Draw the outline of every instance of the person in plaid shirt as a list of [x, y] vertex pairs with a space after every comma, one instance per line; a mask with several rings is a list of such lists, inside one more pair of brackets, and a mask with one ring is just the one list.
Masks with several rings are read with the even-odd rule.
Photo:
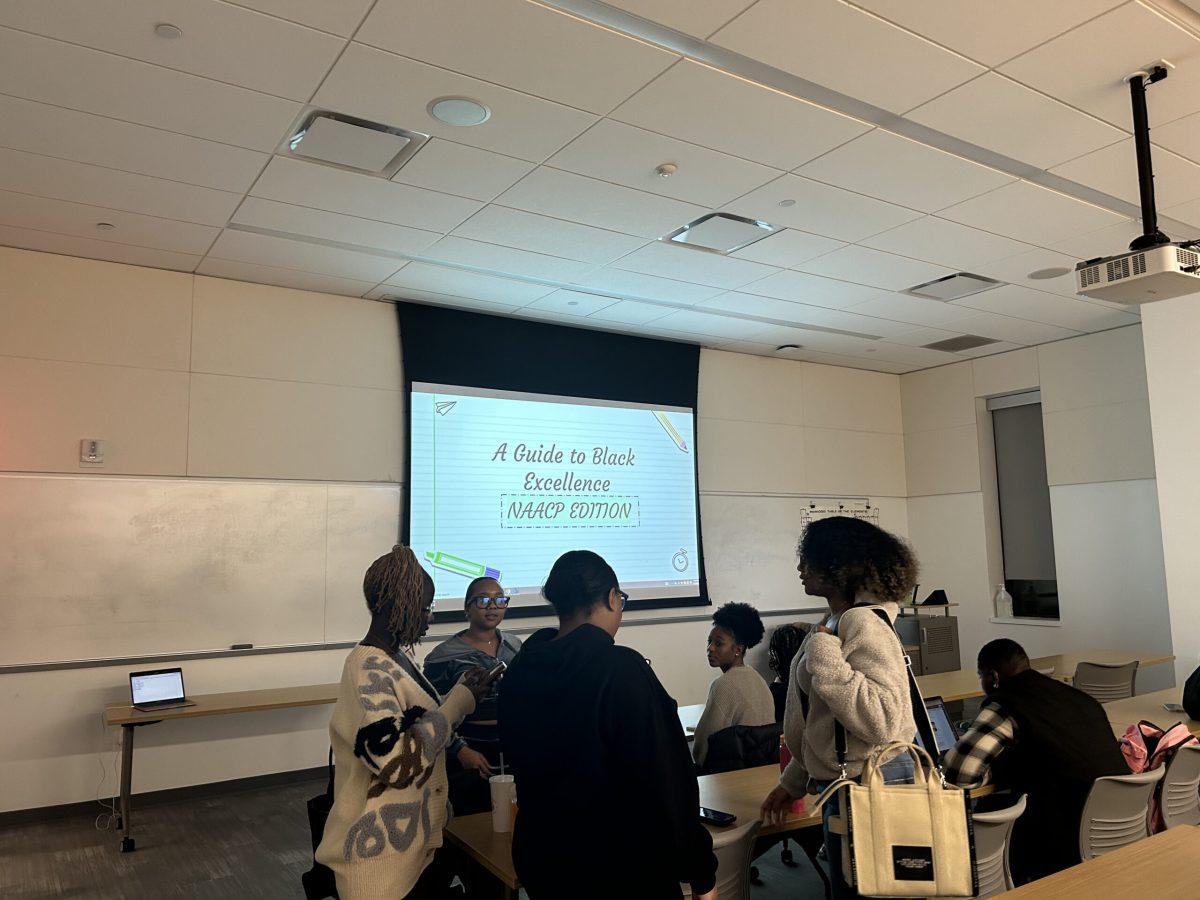
[[977, 669], [987, 698], [971, 727], [944, 757], [945, 779], [962, 787], [975, 787], [990, 781], [1012, 793], [1001, 802], [1006, 807], [1022, 794], [1027, 796], [1027, 811], [1015, 822], [1010, 848], [1010, 862], [1016, 884], [1023, 884], [1079, 863], [1078, 838], [1083, 807], [1095, 778], [1129, 772], [1103, 707], [1089, 695], [1032, 669], [1023, 647], [1008, 638], [991, 641], [980, 650]]

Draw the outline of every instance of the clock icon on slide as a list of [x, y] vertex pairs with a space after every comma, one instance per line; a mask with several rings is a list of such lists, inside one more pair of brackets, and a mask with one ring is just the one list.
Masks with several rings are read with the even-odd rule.
[[688, 556], [686, 550], [682, 548], [672, 556], [672, 566], [676, 571], [681, 573], [687, 570], [689, 563]]

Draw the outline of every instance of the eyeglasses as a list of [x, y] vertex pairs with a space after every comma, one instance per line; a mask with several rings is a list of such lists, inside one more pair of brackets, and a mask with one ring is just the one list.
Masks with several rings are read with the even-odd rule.
[[511, 598], [507, 596], [492, 597], [484, 595], [479, 595], [468, 599], [468, 605], [473, 605], [480, 608], [495, 608], [504, 609], [509, 605]]
[[629, 599], [629, 595], [625, 592], [618, 589], [617, 593], [620, 597], [621, 601], [621, 610], [624, 610]]

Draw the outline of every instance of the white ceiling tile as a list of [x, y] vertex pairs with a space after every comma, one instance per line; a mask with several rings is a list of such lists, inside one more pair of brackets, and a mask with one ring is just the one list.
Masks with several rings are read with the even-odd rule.
[[805, 303], [830, 308], [841, 309], [874, 298], [881, 293], [880, 289], [796, 271], [785, 270], [745, 286], [742, 292], [762, 295], [788, 301]]
[[[668, 197], [711, 207], [717, 207], [774, 179], [781, 173], [777, 170], [608, 119], [601, 121], [549, 159], [547, 164], [556, 168]], [[654, 170], [663, 163], [677, 164], [679, 170], [667, 178], [660, 177]]]
[[[1200, 113], [1193, 113], [1168, 123], [1155, 127], [1153, 131], [1153, 140], [1154, 144], [1165, 148], [1193, 161], [1200, 161]], [[1155, 159], [1155, 167], [1157, 171], [1157, 153]]]
[[542, 166], [500, 196], [496, 202], [500, 205], [647, 238], [657, 238], [708, 212], [707, 208]]
[[901, 333], [912, 329], [910, 325], [862, 315], [846, 310], [839, 310], [754, 295], [742, 292], [727, 292], [698, 304], [697, 308], [717, 309], [743, 315], [769, 319], [795, 326], [814, 326], [818, 329], [834, 329], [865, 335], [876, 335]]
[[926, 216], [860, 242], [867, 246], [944, 265], [960, 271], [970, 271], [973, 267], [989, 261], [1013, 256], [1031, 249], [1030, 245], [992, 234], [932, 216]]
[[227, 0], [229, 2], [344, 37], [350, 37], [354, 32], [370, 7], [372, 0], [286, 0]]
[[[1176, 206], [1166, 207], [1161, 210], [1162, 214], [1171, 217], [1189, 225], [1193, 230], [1200, 227], [1200, 200], [1193, 200]], [[1171, 236], [1177, 239], [1184, 233], [1180, 232]], [[1187, 237], [1192, 237], [1191, 233], [1187, 233]], [[1163, 225], [1160, 221], [1160, 230]]]
[[[678, 56], [662, 49], [527, 0], [491, 0], [485, 4], [467, 0], [379, 0], [354, 38], [361, 42], [530, 94], [598, 113], [606, 113], [669, 66]], [[497, 40], [500, 35], [520, 35], [520, 40]]]
[[613, 263], [614, 267], [642, 273], [729, 289], [739, 287], [779, 271], [774, 267], [685, 247], [672, 245], [661, 241], [648, 244]]
[[789, 357], [818, 364], [871, 371], [899, 374], [917, 369], [921, 367], [908, 364], [893, 363], [885, 360], [876, 359], [866, 355], [853, 355], [805, 350], [790, 354]]
[[723, 351], [762, 356], [770, 356], [775, 354], [776, 345], [747, 341], [728, 341], [717, 345], [714, 349], [719, 349]]
[[756, 321], [692, 310], [674, 311], [660, 319], [655, 320], [653, 324], [655, 328], [665, 328], [683, 332], [731, 339], [755, 341], [771, 331], [770, 325]]
[[1049, 4], [1039, 0], [1006, 0], [1003, 10], [1004, 22], [992, 20], [998, 11], [992, 0], [956, 0], [952, 4], [939, 0], [855, 0], [855, 4], [988, 66], [995, 66], [1125, 1], [1121, 0], [1062, 0]]
[[962, 308], [964, 315], [945, 324], [948, 329], [1010, 342], [1024, 346], [1039, 344], [1076, 336], [1079, 332], [1047, 324], [999, 315], [984, 311], [969, 312], [966, 308]]
[[709, 148], [787, 171], [871, 129], [871, 125], [691, 60], [681, 61], [612, 112], [612, 118]]
[[922, 261], [855, 245], [851, 245], [808, 261], [797, 267], [800, 271], [889, 290], [902, 290], [952, 274], [953, 270]]
[[212, 188], [240, 192], [247, 190], [267, 162], [267, 154], [36, 102], [0, 95], [0, 145], [14, 149]]
[[1022, 180], [941, 211], [939, 215], [944, 218], [994, 233], [1046, 246], [1123, 221], [1124, 216]]
[[646, 243], [646, 239], [495, 205], [488, 205], [454, 230], [455, 235], [485, 242], [521, 248], [539, 253], [598, 264], [607, 264]]
[[[356, 43], [351, 43], [321, 86], [312, 102], [319, 106], [535, 162], [542, 161], [597, 120], [588, 113]], [[433, 118], [425, 108], [432, 99], [447, 96], [466, 96], [486, 105], [493, 115], [484, 123], [470, 127], [449, 126]], [[508, 46], [520, 45], [501, 41]]]
[[557, 324], [577, 328], [586, 328], [592, 330], [602, 330], [600, 325], [583, 316], [558, 312], [552, 309], [542, 309], [537, 305], [543, 302], [540, 300], [528, 306], [514, 310], [511, 315], [516, 318], [536, 322]]
[[1010, 284], [972, 295], [954, 302], [954, 306], [965, 307], [1044, 323], [1083, 332], [1099, 330], [1137, 323], [1138, 317], [1125, 313], [1092, 305], [1084, 301], [1038, 291]]
[[[767, 184], [727, 205], [727, 209], [741, 215], [779, 225], [787, 226], [846, 241], [857, 241], [921, 216], [918, 212], [789, 173]], [[791, 206], [779, 206], [785, 201], [794, 201]]]
[[794, 229], [787, 228], [769, 235], [740, 250], [734, 252], [731, 256], [784, 268], [797, 266], [808, 260], [844, 246], [844, 242]]
[[[987, 263], [979, 267], [977, 273], [1003, 282], [1022, 285], [1031, 289], [1068, 296], [1075, 295], [1074, 267], [1078, 260], [1074, 257], [1052, 250], [1038, 248], [1009, 258]], [[1062, 268], [1068, 270], [1064, 274], [1051, 278], [1032, 279], [1028, 277], [1030, 273], [1053, 268]]]
[[809, 0], [800, 4], [791, 0], [761, 0], [711, 37], [712, 42], [893, 112], [904, 112], [984, 71], [979, 65], [838, 0]]
[[1137, 220], [1127, 219], [1119, 223], [1054, 244], [1053, 249], [1080, 259], [1087, 259], [1118, 254], [1128, 251], [1130, 242], [1142, 233], [1141, 223]]
[[199, 274], [303, 290], [357, 297], [361, 296], [376, 284], [372, 281], [362, 281], [284, 268], [265, 266], [244, 262], [207, 257], [197, 269]]
[[[0, 25], [248, 88], [301, 102], [307, 101], [345, 44], [338, 37], [225, 3], [184, 0], [54, 0], [8, 0], [0, 6]], [[172, 40], [157, 37], [152, 25], [167, 21], [183, 30], [183, 38]]]
[[897, 293], [889, 293], [850, 307], [848, 311], [914, 325], [939, 327], [960, 316], [960, 311], [946, 303]]
[[530, 172], [536, 166], [529, 162], [433, 137], [393, 176], [391, 180], [415, 186], [483, 201], [490, 201]]
[[635, 299], [639, 298], [683, 305], [692, 305], [719, 293], [720, 289], [606, 267], [595, 271], [578, 281], [581, 285], [598, 291]]
[[439, 234], [408, 227], [254, 197], [247, 197], [233, 218], [236, 223], [279, 232], [295, 234], [345, 244], [352, 244], [366, 248], [406, 254], [419, 254], [439, 239]]
[[519, 305], [446, 294], [403, 287], [393, 286], [386, 284], [378, 286], [364, 296], [370, 299], [410, 302], [461, 309], [468, 309], [494, 315], [502, 315], [517, 312]]
[[643, 303], [636, 301], [622, 300], [603, 307], [596, 312], [590, 314], [590, 318], [611, 322], [632, 325], [644, 324], [655, 320], [671, 312], [670, 308]]
[[484, 269], [503, 275], [566, 282], [576, 281], [595, 268], [593, 264], [576, 261], [515, 248], [450, 236], [441, 239], [426, 250], [423, 255], [431, 260]]
[[208, 257], [297, 270], [355, 280], [379, 283], [397, 270], [403, 263], [392, 258], [324, 246], [310, 242], [226, 229], [221, 233], [209, 252]]
[[1012, 176], [877, 128], [796, 170], [797, 174], [914, 209], [931, 212], [988, 191], [1015, 180]]
[[554, 291], [553, 287], [514, 280], [419, 262], [412, 262], [386, 281], [391, 286], [516, 306], [523, 306]]
[[1043, 169], [1121, 140], [1125, 132], [993, 72], [953, 90], [910, 112], [907, 118], [966, 141]]
[[272, 151], [300, 110], [298, 103], [203, 78], [0, 27], [0, 83], [7, 94], [254, 149]]
[[[1140, 200], [1136, 161], [1133, 138], [1118, 143], [1057, 166], [1052, 170], [1055, 174], [1135, 204]], [[1156, 204], [1160, 210], [1200, 197], [1200, 165], [1161, 148], [1154, 148], [1152, 155]], [[1158, 138], [1158, 128], [1153, 135]]]
[[925, 367], [931, 367], [959, 361], [961, 358], [952, 353], [915, 347], [900, 345], [880, 340], [870, 350], [874, 352], [876, 358], [890, 362]]
[[447, 232], [483, 206], [480, 202], [414, 187], [318, 164], [282, 157], [274, 157], [251, 191], [255, 196], [441, 233]]
[[0, 225], [0, 245], [157, 268], [192, 271], [202, 258], [198, 255], [173, 252], [74, 236]]
[[609, 297], [566, 290], [557, 290], [535, 301], [524, 308], [526, 310], [539, 310], [560, 313], [574, 317], [584, 317], [618, 304], [622, 302]]
[[938, 342], [960, 336], [961, 332], [955, 332], [929, 327], [920, 327], [888, 337], [889, 342], [912, 347], [922, 347], [927, 344]]
[[1200, 58], [1200, 40], [1140, 3], [1127, 3], [1020, 56], [1001, 67], [1001, 71], [1076, 108], [1082, 109], [1122, 128], [1130, 128], [1130, 90], [1122, 80], [1125, 75], [1159, 59], [1169, 60], [1177, 67], [1169, 79], [1152, 87], [1147, 101], [1151, 126], [1168, 122], [1200, 109], [1195, 72]]
[[[148, 248], [187, 254], [204, 254], [220, 229], [210, 226], [182, 222], [111, 209], [5, 191], [0, 191], [0, 224], [87, 238], [98, 238], [108, 242], [130, 244]], [[101, 222], [113, 224], [115, 229], [101, 231], [95, 226]]]
[[699, 38], [706, 38], [751, 4], [755, 0], [609, 0], [607, 4], [651, 21]]
[[173, 219], [223, 227], [241, 199], [241, 194], [191, 185], [12, 150], [0, 150], [0, 189], [8, 190]]

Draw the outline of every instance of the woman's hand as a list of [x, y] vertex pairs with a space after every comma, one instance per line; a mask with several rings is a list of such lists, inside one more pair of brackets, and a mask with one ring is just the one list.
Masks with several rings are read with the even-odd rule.
[[460, 682], [472, 692], [477, 703], [482, 699], [488, 696], [503, 673], [503, 668], [498, 667], [490, 672], [482, 667], [473, 667], [463, 674]]
[[701, 894], [697, 894], [693, 893], [694, 900], [717, 900], [718, 896], [716, 886], [708, 892]]
[[760, 815], [764, 823], [768, 825], [780, 822], [785, 818], [791, 805], [796, 798], [779, 784], [771, 792], [763, 802], [760, 811]]
[[483, 754], [464, 745], [457, 753], [457, 759], [464, 770], [476, 771], [482, 780], [491, 778], [492, 772], [489, 762]]
[[816, 633], [827, 634], [836, 636], [836, 632], [824, 625], [813, 625], [812, 631]]

